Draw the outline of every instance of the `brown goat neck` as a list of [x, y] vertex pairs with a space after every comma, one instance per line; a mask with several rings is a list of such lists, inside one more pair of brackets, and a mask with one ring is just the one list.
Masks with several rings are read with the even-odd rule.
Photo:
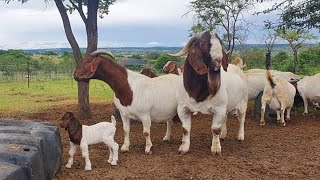
[[126, 69], [120, 65], [110, 60], [100, 58], [99, 56], [100, 62], [98, 68], [95, 75], [97, 79], [101, 80], [107, 83], [112, 89], [115, 93], [115, 96], [119, 99], [121, 104], [125, 106], [131, 105], [133, 97], [133, 93], [128, 81], [128, 74]]
[[208, 89], [208, 79], [207, 74], [201, 75], [198, 74], [186, 60], [185, 66], [184, 64], [183, 78], [184, 86], [189, 96], [193, 98], [198, 102], [204, 101], [210, 94], [210, 93]]
[[71, 142], [73, 142], [75, 144], [80, 145], [82, 137], [82, 126], [79, 121], [79, 123], [78, 126], [77, 126], [75, 131], [72, 133], [69, 128], [68, 130], [68, 134]]

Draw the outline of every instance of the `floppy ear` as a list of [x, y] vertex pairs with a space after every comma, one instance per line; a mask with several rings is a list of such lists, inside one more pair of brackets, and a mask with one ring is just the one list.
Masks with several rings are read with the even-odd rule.
[[93, 77], [96, 71], [99, 64], [98, 64], [97, 60], [94, 59], [90, 62], [85, 64], [85, 73], [80, 77], [83, 78], [88, 79]]
[[171, 63], [169, 66], [169, 72], [174, 72], [177, 67], [175, 66], [177, 66], [176, 63]]
[[229, 62], [229, 55], [228, 57], [229, 52], [226, 53], [223, 49], [223, 51], [222, 66], [225, 71], [227, 72], [227, 70]]
[[204, 61], [201, 50], [197, 47], [193, 46], [188, 55], [188, 60], [193, 69], [199, 74], [202, 75], [208, 72], [207, 66], [204, 64], [203, 59]]
[[75, 118], [71, 118], [69, 121], [69, 130], [71, 134], [74, 134], [75, 133], [77, 128], [79, 125], [79, 124], [78, 120], [74, 117]]

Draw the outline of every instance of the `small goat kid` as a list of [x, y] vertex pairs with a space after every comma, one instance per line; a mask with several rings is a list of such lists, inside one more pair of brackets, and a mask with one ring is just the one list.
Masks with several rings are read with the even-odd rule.
[[292, 84], [287, 81], [283, 78], [278, 76], [272, 77], [272, 76], [269, 70], [266, 70], [266, 76], [267, 80], [266, 80], [262, 98], [261, 101], [261, 117], [260, 124], [261, 126], [265, 125], [265, 112], [266, 104], [270, 104], [269, 105], [270, 108], [276, 111], [277, 115], [277, 120], [279, 121], [280, 120], [281, 125], [283, 126], [287, 125], [284, 118], [285, 110], [287, 110], [286, 119], [289, 120], [290, 118], [290, 113], [291, 109], [293, 106], [296, 90]]
[[106, 144], [110, 152], [109, 157], [107, 162], [113, 165], [117, 165], [118, 157], [118, 151], [119, 145], [114, 141], [114, 137], [116, 130], [116, 122], [115, 117], [111, 116], [112, 123], [106, 122], [102, 122], [91, 126], [81, 125], [75, 115], [71, 112], [66, 112], [63, 116], [60, 121], [60, 126], [68, 131], [69, 136], [70, 140], [70, 147], [69, 154], [70, 156], [68, 162], [65, 166], [70, 169], [73, 163], [73, 159], [75, 152], [79, 145], [82, 151], [82, 155], [85, 159], [85, 170], [91, 170], [91, 163], [89, 157], [88, 145], [103, 142]]
[[[150, 136], [150, 132], [151, 122], [169, 122], [177, 113], [177, 108], [176, 91], [178, 82], [181, 81], [181, 77], [171, 74], [161, 76], [153, 78], [148, 77], [139, 73], [126, 69], [112, 60], [101, 56], [101, 55], [110, 53], [108, 52], [98, 50], [87, 56], [79, 62], [74, 72], [74, 78], [78, 81], [87, 81], [90, 79], [98, 79], [104, 81], [112, 88], [115, 93], [114, 102], [120, 113], [123, 122], [124, 136], [124, 142], [121, 148], [121, 151], [129, 151], [130, 141], [129, 135], [130, 131], [130, 119], [139, 120], [143, 123], [143, 131], [146, 141], [145, 154], [152, 154], [151, 150], [152, 144]], [[170, 139], [171, 131], [167, 129], [167, 132], [164, 140]]]
[[224, 50], [221, 42], [215, 32], [206, 32], [193, 36], [184, 47], [178, 53], [169, 55], [177, 57], [182, 56], [188, 53], [183, 72], [183, 82], [179, 82], [179, 85], [177, 93], [178, 107], [178, 114], [182, 123], [183, 131], [182, 143], [179, 148], [179, 152], [183, 154], [188, 152], [190, 145], [191, 117], [191, 112], [199, 112], [212, 115], [212, 124], [211, 128], [213, 137], [212, 140], [211, 152], [220, 154], [221, 152], [220, 137], [226, 136], [226, 116], [228, 112], [237, 112], [239, 123], [239, 127], [238, 140], [244, 140], [244, 125], [248, 94], [247, 93], [247, 87], [243, 73], [238, 67], [234, 66], [229, 71], [228, 64], [228, 55]]

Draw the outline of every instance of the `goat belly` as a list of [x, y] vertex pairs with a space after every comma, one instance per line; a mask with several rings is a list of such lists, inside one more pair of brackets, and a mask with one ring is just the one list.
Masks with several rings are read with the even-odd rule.
[[281, 107], [280, 103], [276, 98], [272, 98], [269, 104], [269, 107], [274, 110], [279, 110]]

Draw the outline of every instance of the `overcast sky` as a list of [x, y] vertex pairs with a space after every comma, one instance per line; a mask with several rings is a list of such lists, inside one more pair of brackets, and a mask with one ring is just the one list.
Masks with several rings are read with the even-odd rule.
[[[192, 16], [182, 16], [188, 11], [188, 3], [192, 0], [118, 0], [115, 4], [111, 6], [109, 15], [98, 21], [99, 35], [99, 47], [128, 47], [169, 46], [183, 46], [188, 40], [188, 31], [192, 25]], [[49, 48], [70, 47], [65, 36], [60, 15], [52, 0], [46, 5], [43, 0], [31, 0], [27, 3], [22, 5], [15, 1], [5, 5], [4, 0], [0, 0], [0, 20], [1, 24], [0, 31], [0, 49], [20, 49]], [[276, 18], [271, 15], [254, 16], [250, 14], [256, 9], [261, 9], [271, 4], [265, 3], [263, 4], [258, 4], [255, 9], [245, 15], [246, 19], [255, 25], [250, 28], [251, 32], [247, 43], [261, 43], [262, 21], [264, 19]], [[86, 47], [86, 37], [83, 23], [78, 14], [75, 13], [70, 16], [73, 30], [81, 47]]]

